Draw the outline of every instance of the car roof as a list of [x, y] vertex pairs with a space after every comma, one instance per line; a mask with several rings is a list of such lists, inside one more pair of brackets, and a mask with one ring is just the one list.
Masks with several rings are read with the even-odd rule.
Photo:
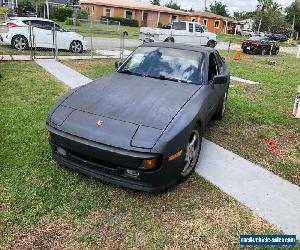
[[208, 54], [215, 51], [215, 49], [208, 47], [197, 45], [193, 45], [180, 43], [164, 42], [154, 42], [150, 43], [145, 43], [139, 47], [155, 47], [168, 48], [172, 48], [176, 49], [194, 51], [199, 52], [208, 53]]
[[53, 21], [48, 19], [35, 17], [10, 17], [9, 20], [23, 21], [28, 20], [33, 20], [46, 21], [53, 22]]

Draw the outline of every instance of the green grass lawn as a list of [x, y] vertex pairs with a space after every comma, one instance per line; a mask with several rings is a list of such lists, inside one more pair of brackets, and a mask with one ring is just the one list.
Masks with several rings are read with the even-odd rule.
[[[299, 185], [296, 178], [300, 176], [300, 121], [292, 117], [292, 112], [293, 104], [296, 94], [297, 87], [300, 77], [300, 60], [287, 54], [281, 53], [275, 57], [264, 57], [252, 55], [246, 55], [242, 54], [242, 61], [232, 61], [233, 53], [222, 52], [221, 54], [226, 58], [231, 75], [260, 82], [262, 85], [246, 85], [233, 82], [234, 87], [229, 90], [228, 108], [224, 120], [220, 121], [213, 121], [207, 129], [206, 137], [227, 149], [232, 151], [253, 162], [262, 166], [286, 179]], [[104, 73], [114, 72], [113, 59], [105, 60], [83, 61], [66, 61], [65, 64], [75, 69], [85, 75], [93, 79], [100, 77]], [[280, 156], [273, 153], [267, 146], [267, 142], [270, 138], [277, 141], [281, 152]], [[268, 60], [275, 60], [278, 65], [272, 66], [268, 64]]]
[[227, 42], [231, 41], [232, 43], [241, 44], [242, 44], [243, 41], [247, 39], [248, 38], [244, 36], [234, 35], [225, 34], [219, 33], [221, 34], [217, 34], [217, 41], [220, 42]]
[[[190, 246], [196, 249], [239, 249], [239, 234], [244, 233], [278, 233], [276, 229], [243, 206], [197, 175], [193, 175], [188, 181], [161, 194], [147, 194], [105, 184], [60, 166], [52, 160], [45, 127], [45, 122], [49, 108], [59, 96], [69, 89], [33, 62], [14, 62], [10, 63], [0, 63], [0, 71], [2, 75], [0, 82], [0, 147], [0, 249], [89, 249], [93, 248], [104, 249], [141, 249], [186, 248]], [[96, 77], [96, 66], [82, 68], [86, 72], [90, 71], [88, 75], [94, 78], [111, 71], [111, 60], [105, 63], [97, 61], [98, 65]]]
[[134, 39], [138, 39], [140, 27], [121, 26], [113, 25], [109, 25], [97, 23], [93, 23], [92, 26], [90, 23], [82, 21], [79, 26], [67, 25], [63, 22], [59, 22], [57, 23], [69, 31], [73, 31], [77, 32], [86, 37], [94, 36], [97, 37], [101, 37], [118, 38], [122, 32], [127, 31], [128, 35], [128, 38]]

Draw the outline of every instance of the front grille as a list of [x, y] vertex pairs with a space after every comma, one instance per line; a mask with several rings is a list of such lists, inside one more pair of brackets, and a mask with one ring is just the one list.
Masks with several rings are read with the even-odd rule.
[[77, 158], [78, 158], [83, 161], [87, 161], [93, 164], [109, 167], [108, 168], [116, 169], [121, 166], [119, 166], [110, 162], [106, 161], [90, 156], [84, 155], [80, 153], [72, 151], [68, 151], [69, 153], [69, 155], [74, 156]]

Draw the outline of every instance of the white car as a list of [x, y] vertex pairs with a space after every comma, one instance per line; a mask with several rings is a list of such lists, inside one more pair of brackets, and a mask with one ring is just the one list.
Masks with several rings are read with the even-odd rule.
[[[8, 20], [5, 24], [8, 28], [8, 33], [0, 33], [0, 41], [6, 44], [9, 44], [13, 47], [18, 50], [23, 50], [31, 47], [42, 48], [55, 48], [55, 43], [54, 28], [55, 26], [57, 48], [63, 50], [69, 50], [75, 53], [80, 53], [86, 50], [87, 46], [86, 42], [83, 37], [79, 34], [75, 32], [70, 32], [64, 29], [54, 22], [50, 20], [41, 18], [29, 17], [13, 17]], [[30, 32], [29, 26], [30, 22], [33, 27]]]
[[237, 33], [243, 36], [255, 36], [256, 35], [254, 31], [250, 29], [242, 29], [237, 32]]
[[216, 34], [207, 31], [207, 28], [203, 25], [199, 23], [193, 22], [177, 21], [172, 24], [170, 29], [151, 28], [145, 27], [140, 28], [140, 35], [139, 39], [145, 42], [165, 42], [186, 43], [196, 45], [200, 45], [204, 46], [215, 47], [217, 43], [217, 38]]

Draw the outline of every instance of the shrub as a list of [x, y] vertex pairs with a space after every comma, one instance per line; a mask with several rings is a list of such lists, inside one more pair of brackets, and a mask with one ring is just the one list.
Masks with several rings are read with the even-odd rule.
[[7, 9], [4, 7], [0, 7], [0, 15], [4, 15], [7, 14]]
[[88, 19], [88, 12], [84, 10], [79, 10], [77, 13], [77, 18], [80, 19]]
[[138, 21], [135, 19], [129, 19], [118, 17], [109, 17], [103, 16], [102, 18], [114, 21], [116, 21], [120, 22], [120, 25], [125, 26], [138, 27], [139, 25]]
[[59, 21], [64, 22], [68, 17], [72, 17], [73, 11], [71, 8], [65, 7], [57, 7], [53, 8], [53, 15], [54, 19], [58, 20]]
[[[69, 17], [65, 20], [64, 24], [67, 25], [74, 25], [73, 20], [74, 19]], [[80, 26], [81, 24], [79, 20], [77, 19], [75, 19], [75, 26]]]

